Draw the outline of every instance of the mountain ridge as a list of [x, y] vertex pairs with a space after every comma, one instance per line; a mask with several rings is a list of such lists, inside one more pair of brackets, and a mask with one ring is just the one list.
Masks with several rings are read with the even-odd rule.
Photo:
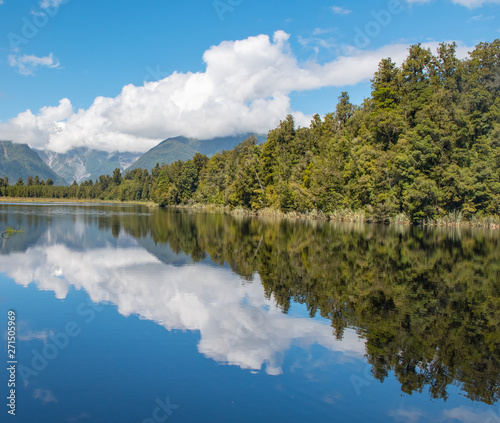
[[111, 175], [116, 168], [120, 168], [123, 171], [140, 157], [140, 153], [132, 153], [126, 152], [122, 153], [116, 152], [108, 152], [90, 149], [86, 147], [78, 147], [72, 149], [65, 153], [58, 153], [47, 150], [35, 150], [42, 160], [55, 172], [65, 179], [69, 185], [74, 181], [78, 183], [91, 179], [96, 180], [102, 175]]
[[35, 151], [26, 144], [17, 144], [10, 141], [2, 140], [0, 143], [0, 177], [4, 178], [8, 177], [11, 185], [16, 183], [20, 177], [26, 182], [29, 176], [37, 176], [41, 179], [46, 180], [50, 178], [57, 185], [65, 185], [66, 181], [62, 178], [47, 165], [43, 161]]
[[[178, 160], [186, 161], [193, 158], [196, 153], [200, 153], [210, 157], [225, 150], [231, 149], [252, 135], [254, 135], [250, 133], [224, 137], [219, 137], [203, 140], [181, 136], [169, 138], [163, 141], [145, 153], [129, 167], [124, 170], [128, 171], [140, 168], [150, 170], [155, 167], [156, 163], [163, 164], [170, 164]], [[256, 135], [259, 143], [265, 141], [266, 136], [262, 135]]]
[[[8, 141], [0, 141], [0, 177], [8, 176], [11, 185], [15, 183], [21, 176], [25, 182], [28, 176], [37, 176], [44, 180], [51, 178], [55, 185], [71, 185], [75, 180], [78, 184], [89, 179], [96, 180], [102, 175], [112, 175], [114, 170], [118, 168], [123, 172], [129, 171], [140, 168], [150, 170], [157, 164], [169, 164], [178, 160], [185, 161], [193, 158], [196, 153], [200, 153], [210, 157], [225, 150], [230, 150], [253, 134], [240, 134], [235, 136], [220, 137], [204, 140], [179, 136], [166, 139], [142, 155], [138, 153], [124, 152], [107, 152], [86, 147], [77, 147], [62, 153], [32, 148], [25, 144], [19, 144]], [[257, 136], [259, 142], [265, 141], [266, 136]]]

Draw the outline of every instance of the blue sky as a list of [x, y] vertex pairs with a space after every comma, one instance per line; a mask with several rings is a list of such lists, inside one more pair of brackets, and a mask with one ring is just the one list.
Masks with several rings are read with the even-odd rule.
[[141, 3], [129, 1], [65, 0], [0, 0], [0, 138], [62, 152], [72, 147], [85, 145], [99, 150], [145, 151], [167, 137], [181, 135], [203, 138], [246, 132], [264, 132], [273, 127], [289, 113], [293, 113], [298, 124], [306, 125], [313, 114], [333, 111], [340, 91], [348, 90], [354, 103], [359, 103], [370, 94], [370, 78], [382, 58], [390, 56], [401, 62], [409, 44], [426, 42], [431, 47], [442, 41], [457, 41], [462, 57], [478, 43], [500, 37], [500, 0], [439, 0], [339, 1], [187, 0], [183, 1], [151, 0]]

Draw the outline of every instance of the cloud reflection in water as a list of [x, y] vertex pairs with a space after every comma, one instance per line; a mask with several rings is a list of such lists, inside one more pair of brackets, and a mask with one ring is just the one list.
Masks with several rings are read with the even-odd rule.
[[362, 358], [365, 352], [365, 343], [352, 331], [347, 331], [342, 341], [335, 340], [330, 326], [318, 320], [284, 315], [271, 299], [266, 298], [259, 276], [255, 275], [253, 283], [243, 283], [241, 278], [228, 269], [202, 264], [178, 267], [163, 263], [147, 251], [139, 247], [125, 248], [102, 248], [83, 251], [75, 251], [62, 244], [30, 247], [23, 253], [12, 253], [6, 256], [0, 256], [0, 268], [17, 283], [25, 286], [34, 282], [39, 290], [53, 291], [58, 299], [65, 299], [72, 285], [79, 290], [84, 289], [95, 303], [108, 302], [117, 306], [119, 313], [125, 316], [135, 314], [144, 319], [155, 321], [169, 330], [180, 329], [200, 332], [199, 352], [216, 361], [238, 366], [244, 369], [259, 370], [265, 365], [265, 370], [268, 374], [275, 375], [282, 373], [283, 354], [293, 345], [304, 347], [318, 344], [332, 351], [341, 352], [341, 359]]

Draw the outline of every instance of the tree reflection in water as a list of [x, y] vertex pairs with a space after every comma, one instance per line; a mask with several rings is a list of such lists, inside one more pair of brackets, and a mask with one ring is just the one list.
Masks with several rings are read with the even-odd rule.
[[355, 328], [359, 335], [367, 341], [367, 355], [374, 377], [382, 382], [392, 370], [401, 384], [403, 391], [409, 394], [427, 389], [432, 397], [446, 399], [448, 385], [459, 385], [469, 398], [491, 404], [499, 399], [500, 321], [500, 237], [495, 232], [464, 230], [425, 229], [417, 227], [355, 225], [233, 217], [220, 214], [179, 212], [158, 210], [148, 215], [123, 217], [113, 221], [113, 233], [118, 233], [117, 221], [125, 231], [137, 238], [151, 236], [157, 244], [168, 243], [174, 251], [189, 254], [195, 262], [209, 257], [220, 265], [227, 263], [235, 272], [249, 280], [258, 272], [268, 296], [273, 296], [285, 314], [293, 301], [306, 304], [312, 318], [317, 313], [331, 321], [334, 336], [341, 339], [346, 328]]

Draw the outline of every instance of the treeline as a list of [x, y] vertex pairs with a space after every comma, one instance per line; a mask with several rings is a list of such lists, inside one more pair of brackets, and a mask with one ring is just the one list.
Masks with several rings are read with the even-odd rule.
[[[270, 209], [282, 211], [317, 212], [330, 215], [343, 211], [360, 212], [368, 219], [384, 221], [400, 216], [417, 221], [453, 216], [457, 219], [500, 215], [500, 39], [489, 43], [480, 43], [465, 61], [456, 58], [456, 44], [441, 44], [436, 55], [419, 45], [412, 46], [404, 63], [399, 67], [390, 59], [382, 59], [372, 81], [371, 96], [360, 106], [353, 105], [345, 91], [340, 97], [335, 111], [322, 118], [316, 114], [309, 127], [296, 128], [293, 117], [289, 116], [275, 129], [270, 131], [266, 143], [259, 145], [253, 136], [231, 150], [208, 157], [198, 154], [193, 159], [155, 168], [150, 176], [145, 170], [127, 174], [122, 178], [118, 168], [113, 176], [103, 176], [96, 182], [87, 182], [69, 187], [39, 188], [40, 195], [58, 195], [73, 198], [94, 198], [128, 200], [152, 200], [163, 206], [196, 203], [248, 208], [253, 210]], [[23, 188], [9, 188], [2, 191], [10, 195], [23, 196]]]
[[0, 195], [12, 197], [29, 198], [49, 198], [72, 199], [94, 199], [128, 201], [146, 201], [150, 200], [150, 191], [159, 172], [159, 165], [150, 173], [146, 170], [138, 169], [127, 172], [123, 177], [120, 169], [115, 169], [112, 176], [106, 175], [101, 175], [96, 181], [88, 180], [79, 184], [75, 181], [69, 186], [54, 186], [52, 180], [42, 181], [37, 177], [29, 177], [26, 183], [20, 178], [15, 185], [9, 185], [7, 180], [0, 178]]

